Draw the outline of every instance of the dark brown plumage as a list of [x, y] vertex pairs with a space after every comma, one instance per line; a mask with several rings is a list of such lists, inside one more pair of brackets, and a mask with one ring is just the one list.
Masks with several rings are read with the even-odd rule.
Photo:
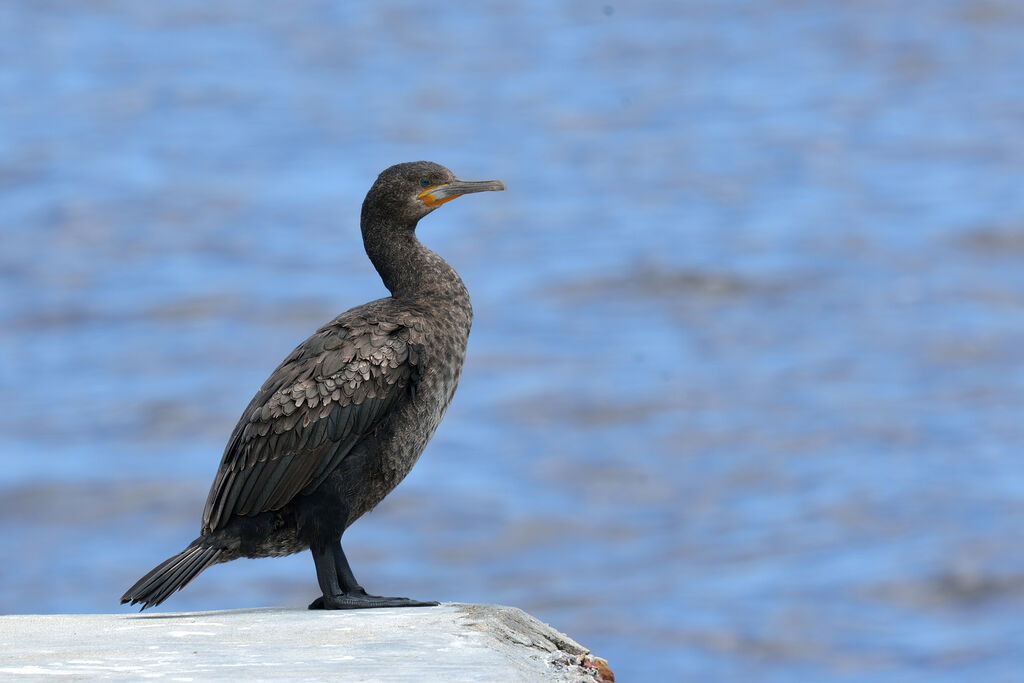
[[384, 498], [409, 472], [444, 415], [458, 384], [472, 317], [469, 295], [455, 270], [415, 238], [417, 222], [442, 203], [468, 192], [505, 189], [501, 181], [459, 182], [447, 169], [427, 161], [394, 165], [380, 174], [363, 203], [361, 225], [365, 250], [392, 296], [351, 309], [326, 324], [295, 349], [269, 377], [244, 412], [229, 439], [203, 513], [200, 536], [183, 551], [154, 568], [123, 595], [120, 602], [155, 606], [211, 565], [243, 557], [280, 556], [311, 548], [322, 594], [310, 607], [335, 609], [437, 604], [367, 595], [354, 578], [339, 541], [345, 529]]

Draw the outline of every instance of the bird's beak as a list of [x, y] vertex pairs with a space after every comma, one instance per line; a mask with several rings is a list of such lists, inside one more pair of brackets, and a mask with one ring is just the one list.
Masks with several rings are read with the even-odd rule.
[[502, 191], [506, 189], [504, 183], [498, 180], [484, 181], [464, 181], [456, 179], [451, 182], [426, 188], [416, 196], [428, 206], [432, 208], [465, 194], [486, 191]]

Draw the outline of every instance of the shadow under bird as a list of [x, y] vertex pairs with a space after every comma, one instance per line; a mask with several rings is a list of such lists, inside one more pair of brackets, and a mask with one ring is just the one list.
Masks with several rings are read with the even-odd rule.
[[410, 471], [442, 419], [458, 384], [473, 316], [470, 299], [462, 280], [450, 265], [419, 242], [415, 231], [419, 220], [444, 203], [465, 194], [506, 189], [501, 181], [463, 182], [439, 164], [423, 161], [395, 165], [381, 172], [362, 204], [361, 227], [365, 251], [392, 296], [361, 305], [337, 316], [299, 345], [271, 374], [245, 410], [228, 441], [203, 512], [200, 537], [149, 572], [122, 596], [121, 603], [141, 603], [143, 609], [159, 604], [210, 566], [239, 558], [282, 556], [311, 549], [321, 594], [309, 607], [313, 610], [437, 605], [405, 598], [368, 595], [355, 579], [341, 545], [342, 534], [354, 521], [378, 504]]

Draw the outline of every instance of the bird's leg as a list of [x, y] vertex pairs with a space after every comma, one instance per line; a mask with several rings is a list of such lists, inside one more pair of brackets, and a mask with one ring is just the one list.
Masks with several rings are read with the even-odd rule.
[[365, 590], [359, 585], [354, 576], [339, 540], [337, 544], [332, 545], [331, 548], [337, 570], [337, 578], [340, 586], [345, 593], [354, 592], [365, 594]]
[[[335, 556], [330, 546], [319, 548], [311, 548], [318, 582], [324, 596], [342, 593], [338, 578]], [[319, 598], [308, 607], [311, 609], [322, 609], [323, 598]], [[320, 606], [316, 606], [319, 601]]]
[[323, 595], [309, 605], [309, 609], [353, 609], [364, 608], [438, 606], [436, 601], [419, 601], [401, 597], [386, 597], [370, 595], [358, 584], [350, 567], [339, 540], [339, 542], [319, 550], [312, 550], [318, 579]]

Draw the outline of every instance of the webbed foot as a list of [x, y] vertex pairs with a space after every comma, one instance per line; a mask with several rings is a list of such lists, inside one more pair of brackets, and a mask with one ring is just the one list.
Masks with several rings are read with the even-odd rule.
[[325, 595], [318, 598], [309, 605], [309, 610], [333, 610], [379, 608], [402, 607], [428, 607], [440, 605], [435, 601], [420, 601], [402, 597], [386, 597], [370, 595], [361, 589], [335, 595]]

